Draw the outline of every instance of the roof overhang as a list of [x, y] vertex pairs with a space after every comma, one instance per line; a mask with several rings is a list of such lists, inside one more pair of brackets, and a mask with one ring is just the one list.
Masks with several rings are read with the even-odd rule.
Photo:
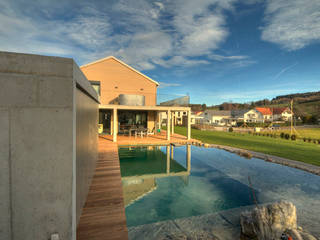
[[162, 111], [164, 112], [169, 110], [172, 111], [191, 111], [191, 108], [189, 107], [170, 106], [137, 106], [119, 105], [108, 105], [100, 104], [99, 107], [99, 109], [107, 109], [111, 110], [115, 109], [120, 110], [138, 110], [157, 111]]

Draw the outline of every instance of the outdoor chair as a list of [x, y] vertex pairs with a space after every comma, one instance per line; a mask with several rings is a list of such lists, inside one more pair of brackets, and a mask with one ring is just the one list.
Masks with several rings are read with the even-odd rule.
[[153, 130], [148, 129], [147, 132], [147, 136], [152, 135], [156, 134], [155, 133], [155, 128], [151, 129]]

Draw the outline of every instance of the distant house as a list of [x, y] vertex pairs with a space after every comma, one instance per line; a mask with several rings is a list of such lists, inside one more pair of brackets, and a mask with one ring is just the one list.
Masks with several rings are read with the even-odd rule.
[[203, 118], [202, 113], [203, 115], [203, 111], [193, 111], [195, 112], [191, 112], [191, 125], [198, 124], [202, 123]]
[[243, 110], [231, 110], [231, 114], [232, 118], [235, 122], [244, 122], [244, 114], [248, 112], [250, 110], [246, 109], [241, 109]]
[[291, 109], [287, 107], [284, 107], [280, 108], [273, 108], [273, 120], [278, 121], [289, 121], [291, 119], [292, 115], [293, 115], [291, 110], [289, 110]]
[[264, 122], [264, 118], [263, 114], [259, 111], [255, 109], [252, 109], [244, 113], [244, 122], [251, 123]]
[[273, 120], [273, 116], [272, 109], [270, 108], [256, 107], [258, 108], [254, 108], [258, 111], [263, 115], [263, 122], [267, 121], [271, 121]]
[[216, 125], [221, 126], [231, 125], [231, 111], [227, 110], [217, 111], [219, 110], [206, 110], [202, 115], [205, 122]]

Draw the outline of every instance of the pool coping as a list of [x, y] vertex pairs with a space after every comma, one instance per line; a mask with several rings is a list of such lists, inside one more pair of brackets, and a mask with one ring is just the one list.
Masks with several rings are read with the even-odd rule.
[[249, 153], [251, 157], [258, 158], [268, 162], [273, 162], [271, 163], [279, 164], [290, 167], [305, 171], [316, 175], [320, 176], [320, 167], [315, 165], [310, 164], [298, 161], [272, 155], [259, 152], [252, 151], [245, 149], [228, 146], [216, 144], [199, 143], [194, 145], [198, 146], [202, 146], [208, 148], [215, 148], [224, 150], [233, 153], [240, 155], [244, 153]]

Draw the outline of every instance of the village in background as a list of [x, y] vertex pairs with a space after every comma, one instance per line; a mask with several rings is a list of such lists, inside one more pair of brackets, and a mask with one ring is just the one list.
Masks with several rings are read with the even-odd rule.
[[[193, 128], [206, 129], [214, 128], [216, 130], [227, 130], [231, 127], [255, 127], [259, 130], [260, 127], [275, 129], [288, 126], [292, 125], [297, 126], [305, 124], [311, 125], [320, 124], [320, 92], [311, 92], [307, 93], [302, 93], [279, 96], [276, 97], [271, 100], [266, 99], [244, 104], [238, 103], [226, 102], [219, 105], [208, 106], [205, 104], [190, 104], [190, 96], [184, 96], [168, 101], [160, 103], [160, 105], [167, 106], [188, 106], [192, 108], [191, 117], [191, 122]], [[187, 114], [186, 112], [175, 112], [174, 119], [176, 125], [185, 125]], [[161, 113], [161, 124], [165, 126], [166, 120], [166, 113]]]

